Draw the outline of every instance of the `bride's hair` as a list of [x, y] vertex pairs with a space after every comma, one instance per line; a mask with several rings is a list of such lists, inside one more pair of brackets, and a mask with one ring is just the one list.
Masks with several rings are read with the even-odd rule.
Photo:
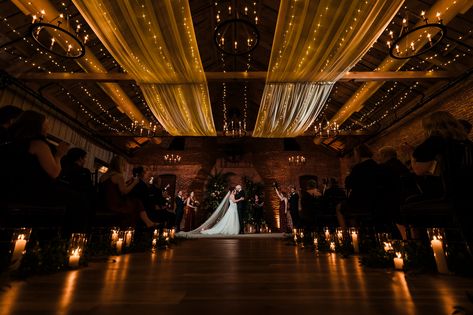
[[232, 192], [235, 190], [235, 187], [229, 187], [229, 191]]

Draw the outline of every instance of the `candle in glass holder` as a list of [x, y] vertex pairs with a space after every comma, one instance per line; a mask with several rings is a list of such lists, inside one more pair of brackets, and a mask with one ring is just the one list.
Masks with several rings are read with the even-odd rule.
[[118, 254], [120, 254], [122, 250], [123, 244], [123, 238], [119, 238], [117, 242], [116, 243], [116, 249]]
[[396, 270], [403, 270], [404, 262], [402, 256], [400, 252], [396, 252], [396, 257], [394, 259], [394, 266]]
[[77, 268], [79, 267], [79, 263], [80, 257], [79, 248], [76, 248], [69, 257], [69, 267], [73, 268]]
[[19, 265], [21, 261], [21, 259], [25, 250], [27, 241], [24, 234], [20, 234], [15, 242], [15, 244], [11, 259], [12, 264], [13, 262], [12, 269], [16, 269]]
[[325, 231], [325, 239], [328, 241], [330, 238], [330, 232], [328, 228], [326, 228]]
[[330, 242], [330, 249], [331, 251], [335, 251], [335, 242]]
[[131, 245], [132, 239], [132, 231], [128, 230], [130, 231], [126, 231], [125, 236], [125, 246], [128, 247]]
[[439, 273], [449, 273], [448, 268], [443, 247], [442, 240], [438, 239], [434, 234], [432, 241], [431, 239], [431, 245], [433, 250], [436, 263], [437, 267]]
[[359, 254], [359, 246], [358, 235], [356, 231], [352, 231], [351, 234], [352, 242], [355, 254]]

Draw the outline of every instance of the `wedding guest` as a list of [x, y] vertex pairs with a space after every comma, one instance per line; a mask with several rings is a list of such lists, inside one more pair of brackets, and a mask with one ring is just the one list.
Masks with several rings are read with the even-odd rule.
[[153, 220], [163, 225], [165, 225], [169, 220], [168, 216], [168, 212], [166, 211], [167, 207], [166, 208], [167, 201], [165, 195], [166, 191], [169, 187], [169, 184], [162, 188], [160, 182], [155, 179], [159, 178], [156, 173], [154, 177], [153, 183], [149, 189], [149, 200], [151, 201], [152, 205], [149, 211], [152, 213]]
[[176, 219], [175, 224], [176, 228], [176, 232], [179, 232], [180, 230], [181, 225], [184, 213], [185, 201], [184, 195], [182, 190], [179, 190], [176, 197], [175, 198], [175, 207]]
[[347, 207], [344, 208], [345, 214], [337, 216], [343, 221], [339, 222], [342, 227], [346, 227], [346, 222], [344, 222], [346, 216], [370, 216], [374, 213], [378, 200], [378, 187], [379, 173], [380, 171], [379, 166], [373, 159], [373, 152], [365, 145], [363, 144], [354, 149], [355, 159], [359, 162], [354, 165], [350, 173], [345, 180], [345, 189], [346, 187], [348, 197], [347, 202]]
[[138, 179], [138, 183], [133, 187], [129, 194], [129, 198], [136, 199], [134, 202], [136, 203], [140, 203], [147, 215], [153, 222], [157, 220], [155, 218], [153, 215], [153, 204], [150, 198], [149, 188], [146, 177], [147, 172], [143, 166], [137, 166], [132, 169], [132, 174], [134, 178]]
[[289, 186], [289, 196], [288, 201], [289, 209], [292, 220], [293, 226], [296, 228], [300, 228], [299, 207], [299, 195], [296, 190], [294, 186], [290, 185], [292, 186]]
[[256, 233], [259, 233], [261, 228], [263, 217], [263, 213], [264, 201], [260, 198], [258, 194], [255, 194], [252, 207], [254, 212], [254, 217], [256, 225]]
[[23, 199], [36, 200], [41, 199], [47, 201], [50, 197], [55, 188], [55, 181], [61, 171], [61, 159], [65, 154], [70, 144], [62, 142], [58, 144], [54, 154], [46, 137], [49, 130], [49, 124], [46, 116], [38, 112], [29, 110], [22, 113], [16, 121], [10, 128], [12, 139], [9, 151], [10, 153], [9, 157], [10, 163], [5, 171], [4, 175], [12, 181], [9, 186], [13, 194], [18, 194]]
[[[429, 193], [425, 187], [415, 202], [410, 201], [403, 205], [402, 212], [414, 226], [418, 223], [424, 224], [430, 220], [434, 220], [434, 224], [439, 224], [435, 218], [442, 218], [442, 225], [446, 220], [455, 221], [470, 247], [473, 246], [472, 242], [473, 238], [472, 227], [473, 216], [471, 211], [473, 184], [473, 143], [469, 140], [464, 127], [449, 113], [445, 111], [437, 111], [423, 118], [422, 123], [426, 138], [420, 145], [416, 147], [412, 155], [412, 168], [417, 175], [428, 179], [434, 183], [441, 183], [440, 187], [433, 188], [434, 192]], [[437, 209], [435, 216], [428, 216], [432, 214], [431, 209]], [[427, 185], [431, 188], [440, 185]], [[448, 207], [438, 207], [443, 204]]]
[[60, 177], [62, 181], [64, 181], [74, 189], [78, 191], [85, 192], [92, 195], [93, 189], [92, 178], [90, 170], [84, 167], [86, 159], [87, 153], [86, 151], [80, 148], [71, 148], [63, 158], [61, 162], [62, 169]]
[[306, 230], [313, 230], [316, 224], [316, 219], [317, 215], [320, 210], [319, 203], [320, 205], [319, 199], [323, 194], [318, 190], [317, 186], [317, 182], [312, 179], [307, 182], [306, 190], [303, 190], [301, 194], [301, 212], [302, 224]]
[[198, 204], [194, 198], [194, 193], [195, 192], [191, 191], [186, 201], [186, 210], [185, 227], [185, 231], [190, 231], [194, 229], [195, 227], [195, 218], [198, 206]]
[[335, 211], [338, 205], [342, 202], [346, 200], [346, 194], [344, 189], [339, 186], [337, 179], [331, 177], [328, 181], [327, 185], [323, 194], [324, 205], [326, 210], [327, 210], [328, 214], [332, 214], [335, 215]]
[[277, 186], [274, 187], [274, 188], [278, 197], [279, 197], [280, 201], [279, 209], [280, 231], [284, 233], [284, 232], [288, 232], [291, 233], [293, 228], [289, 210], [288, 209], [288, 200], [286, 192], [281, 192], [279, 191]]
[[12, 141], [9, 145], [8, 163], [1, 166], [6, 168], [2, 175], [7, 182], [7, 198], [13, 201], [19, 201], [40, 206], [56, 206], [65, 208], [65, 226], [68, 231], [75, 230], [85, 230], [92, 211], [91, 206], [80, 193], [62, 185], [57, 180], [61, 172], [61, 159], [67, 151], [69, 144], [62, 142], [55, 147], [54, 152], [46, 137], [49, 130], [49, 122], [45, 115], [35, 111], [29, 110], [22, 113], [10, 128]]
[[12, 141], [9, 129], [14, 122], [21, 114], [23, 110], [19, 108], [12, 105], [7, 105], [0, 108], [0, 145]]
[[124, 225], [133, 225], [139, 217], [147, 227], [151, 227], [156, 224], [150, 219], [145, 211], [143, 204], [135, 198], [130, 198], [129, 194], [132, 190], [140, 181], [138, 177], [133, 177], [130, 181], [126, 182], [123, 175], [125, 160], [119, 156], [116, 156], [111, 159], [109, 170], [99, 179], [100, 187], [100, 194], [105, 207], [109, 210], [124, 215]]

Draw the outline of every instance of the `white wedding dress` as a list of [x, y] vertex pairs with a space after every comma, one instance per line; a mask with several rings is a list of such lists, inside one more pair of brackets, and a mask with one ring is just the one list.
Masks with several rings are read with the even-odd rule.
[[177, 236], [192, 238], [199, 238], [210, 237], [213, 235], [238, 235], [240, 228], [237, 206], [237, 203], [230, 199], [230, 192], [227, 194], [213, 213], [203, 224], [194, 230], [189, 232], [179, 232]]

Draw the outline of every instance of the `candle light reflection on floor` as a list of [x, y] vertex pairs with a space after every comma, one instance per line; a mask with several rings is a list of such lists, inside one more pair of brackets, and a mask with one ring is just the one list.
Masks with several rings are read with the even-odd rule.
[[70, 271], [65, 278], [63, 287], [62, 292], [62, 294], [59, 299], [59, 304], [57, 310], [57, 314], [64, 314], [68, 311], [74, 296], [75, 291], [77, 283], [77, 279], [79, 271], [77, 270], [73, 270], [75, 271]]

